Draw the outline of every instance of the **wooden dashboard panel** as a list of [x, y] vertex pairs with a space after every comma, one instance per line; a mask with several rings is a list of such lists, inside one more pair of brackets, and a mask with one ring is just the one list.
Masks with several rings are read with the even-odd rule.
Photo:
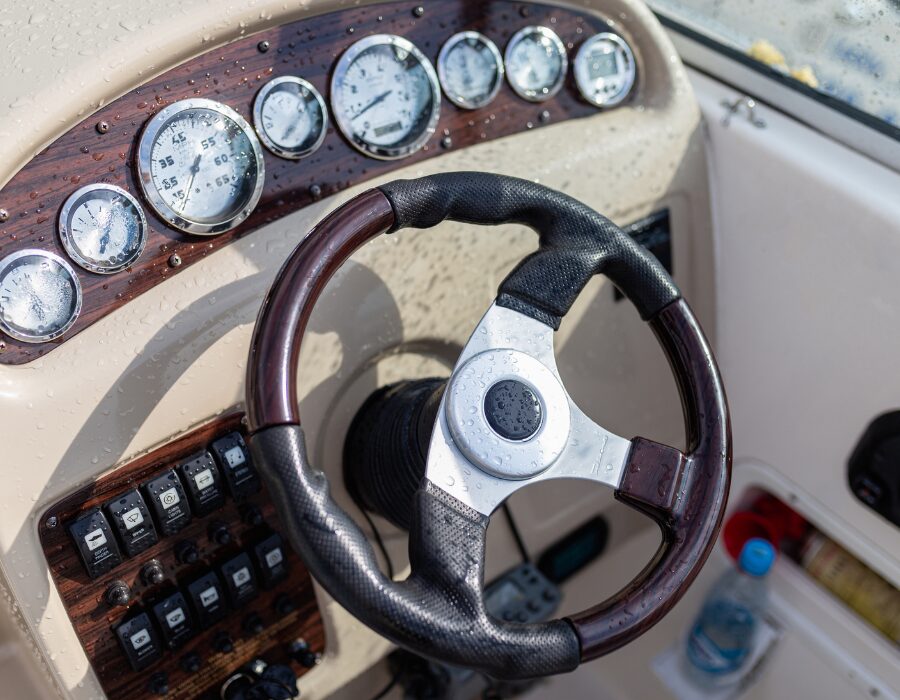
[[[109, 700], [133, 700], [158, 696], [148, 688], [156, 674], [165, 674], [169, 691], [166, 697], [174, 699], [218, 698], [220, 684], [240, 667], [256, 658], [289, 665], [299, 677], [309, 669], [288, 653], [290, 643], [303, 639], [313, 654], [324, 652], [324, 629], [308, 571], [288, 544], [285, 549], [289, 572], [287, 579], [236, 609], [232, 608], [224, 619], [198, 634], [177, 650], [165, 651], [160, 659], [142, 671], [132, 671], [113, 630], [122, 622], [147, 609], [153, 603], [225, 561], [274, 531], [284, 535], [273, 506], [264, 489], [240, 505], [228, 497], [224, 506], [203, 517], [195, 517], [189, 525], [173, 536], [160, 536], [159, 542], [95, 579], [89, 578], [68, 531], [68, 525], [82, 515], [174, 467], [182, 459], [204, 449], [219, 436], [242, 428], [243, 414], [235, 411], [113, 471], [49, 508], [40, 519], [39, 534], [50, 572], [88, 658]], [[106, 602], [106, 592], [112, 581], [124, 581], [131, 589], [133, 597], [127, 608]], [[139, 572], [151, 559], [161, 562], [166, 580], [153, 586], [144, 583]], [[178, 542], [193, 541], [199, 550], [199, 560], [192, 564], [181, 563], [174, 553]], [[224, 546], [211, 541], [208, 530], [213, 520], [228, 524], [233, 541]], [[242, 622], [253, 613], [259, 615], [265, 627], [258, 635], [246, 632]], [[233, 640], [233, 652], [215, 650], [213, 639], [224, 632]], [[182, 667], [183, 659], [193, 652], [201, 658], [200, 669], [192, 673]], [[243, 516], [250, 505], [259, 508], [264, 523], [248, 524]], [[286, 614], [275, 609], [275, 602], [287, 595], [295, 609]]]
[[422, 150], [401, 161], [378, 161], [356, 151], [331, 124], [322, 147], [308, 158], [291, 162], [265, 151], [266, 183], [255, 212], [237, 229], [209, 238], [186, 234], [168, 227], [142, 199], [133, 166], [143, 125], [164, 106], [186, 98], [205, 97], [225, 103], [251, 121], [254, 96], [270, 78], [295, 74], [310, 81], [328, 100], [331, 72], [340, 55], [358, 39], [376, 33], [393, 33], [409, 38], [435, 63], [443, 42], [458, 30], [475, 29], [489, 36], [502, 50], [515, 31], [530, 24], [548, 25], [563, 39], [571, 58], [585, 39], [609, 27], [601, 17], [565, 8], [503, 0], [444, 0], [426, 3], [401, 1], [344, 10], [283, 25], [211, 51], [172, 70], [107, 105], [54, 142], [20, 171], [0, 192], [0, 258], [24, 248], [47, 249], [67, 258], [57, 232], [57, 220], [64, 201], [77, 188], [97, 181], [121, 186], [141, 199], [149, 224], [149, 240], [143, 253], [131, 267], [110, 276], [94, 274], [76, 267], [84, 293], [83, 311], [71, 329], [58, 340], [35, 345], [0, 335], [0, 364], [20, 364], [36, 359], [151, 287], [235, 239], [319, 199], [370, 178], [437, 155], [447, 149], [456, 149], [565, 120], [597, 114], [597, 109], [580, 98], [570, 71], [564, 88], [548, 101], [537, 104], [520, 99], [505, 82], [493, 103], [478, 110], [461, 110], [444, 97], [437, 131]]

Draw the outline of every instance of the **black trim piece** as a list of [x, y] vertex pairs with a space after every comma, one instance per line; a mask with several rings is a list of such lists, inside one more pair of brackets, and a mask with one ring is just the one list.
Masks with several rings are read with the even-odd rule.
[[[654, 11], [655, 15], [663, 26], [679, 33], [687, 38], [716, 51], [750, 69], [806, 96], [895, 140], [900, 141], [900, 127], [891, 124], [869, 113], [852, 106], [837, 98], [815, 89], [756, 60], [739, 50], [720, 42], [681, 23], [661, 13]], [[799, 115], [779, 109], [786, 114], [805, 122]], [[728, 83], [737, 90], [745, 93], [744, 88]], [[725, 82], [719, 75], [714, 76], [719, 80]], [[766, 98], [758, 98], [768, 104]], [[710, 71], [700, 68], [705, 74]]]

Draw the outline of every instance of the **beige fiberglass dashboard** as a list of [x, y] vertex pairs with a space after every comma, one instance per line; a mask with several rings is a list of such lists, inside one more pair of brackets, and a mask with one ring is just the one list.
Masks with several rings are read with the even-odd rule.
[[[0, 565], [9, 621], [6, 637], [25, 664], [7, 664], [11, 682], [33, 665], [36, 689], [73, 698], [213, 695], [236, 666], [258, 654], [289, 655], [306, 697], [326, 697], [375, 665], [390, 648], [313, 587], [295, 553], [277, 551], [292, 566], [287, 576], [271, 565], [279, 526], [265, 493], [227, 475], [239, 451], [244, 377], [252, 327], [263, 295], [289, 252], [325, 213], [376, 181], [456, 170], [483, 170], [529, 178], [576, 196], [623, 225], [660, 216], [669, 224], [665, 251], [679, 284], [712, 335], [712, 254], [706, 174], [697, 107], [680, 61], [652, 14], [637, 1], [601, 0], [546, 5], [520, 2], [177, 2], [118, 3], [93, 0], [58, 9], [7, 5], [0, 13], [4, 34], [0, 131], [0, 300], [5, 306], [0, 349], [4, 507], [0, 516]], [[381, 240], [361, 250], [332, 282], [312, 320], [301, 364], [301, 401], [314, 462], [339, 481], [343, 435], [357, 407], [375, 387], [396, 379], [446, 373], [506, 271], [537, 244], [531, 232], [512, 224], [492, 231], [445, 223], [439, 230]], [[676, 394], [662, 355], [634, 310], [597, 279], [558, 333], [559, 365], [583, 408], [611, 428], [678, 444], [683, 435]], [[609, 503], [597, 495], [556, 483], [551, 491], [524, 492], [516, 501], [536, 546]], [[226, 582], [227, 609], [206, 620], [205, 631], [159, 628], [179, 610], [169, 598], [206, 592], [192, 586], [213, 568]], [[393, 55], [416, 77], [398, 104], [393, 86], [357, 96], [378, 83], [366, 72]], [[448, 40], [462, 30], [482, 33], [462, 38], [486, 76], [481, 82], [452, 75], [470, 60], [453, 56]], [[153, 510], [180, 477], [184, 524]], [[493, 531], [489, 570], [500, 571], [514, 561], [504, 535]], [[210, 154], [182, 164], [178, 144], [186, 139], [207, 144]], [[105, 240], [89, 240], [89, 234], [104, 205], [115, 211]], [[384, 524], [390, 554], [403, 561], [405, 536]], [[218, 467], [223, 477], [210, 501], [202, 483]], [[237, 579], [246, 573], [259, 584], [246, 601]], [[300, 127], [284, 123], [289, 109], [304, 112]], [[578, 52], [600, 34], [602, 53]], [[603, 582], [612, 591], [634, 571]], [[158, 620], [146, 629], [134, 622], [140, 614]], [[26, 286], [27, 304], [14, 297]]]

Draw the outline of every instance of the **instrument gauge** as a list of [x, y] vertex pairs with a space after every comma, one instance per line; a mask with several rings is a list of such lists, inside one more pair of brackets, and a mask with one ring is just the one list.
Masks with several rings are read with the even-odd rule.
[[91, 184], [76, 190], [63, 205], [59, 220], [59, 234], [65, 250], [76, 263], [88, 271], [104, 274], [111, 274], [123, 269], [134, 262], [142, 252], [147, 240], [147, 222], [141, 206], [132, 195], [120, 187], [104, 184]]
[[325, 137], [328, 118], [326, 105], [320, 93], [306, 80], [293, 76], [283, 76], [270, 81], [261, 88], [254, 102], [254, 124], [261, 141], [272, 152], [284, 158], [299, 159], [312, 153], [320, 146]]
[[412, 43], [399, 36], [382, 34], [367, 37], [353, 44], [340, 58], [333, 74], [331, 84], [332, 111], [337, 125], [346, 138], [363, 153], [381, 159], [395, 159], [407, 156], [421, 149], [435, 132], [440, 114], [440, 90], [436, 73], [428, 58]]
[[504, 74], [503, 59], [495, 43], [479, 32], [465, 31], [455, 34], [446, 41], [441, 50], [438, 59], [438, 75], [445, 93], [457, 106], [467, 109], [476, 109], [489, 104], [497, 94], [501, 86]]
[[584, 42], [577, 53], [574, 63], [574, 74], [579, 91], [585, 100], [599, 107], [610, 107], [621, 103], [628, 95], [634, 84], [636, 72], [634, 56], [628, 44], [616, 34], [605, 32], [593, 36]]
[[188, 233], [204, 235], [213, 235], [232, 229], [244, 221], [252, 212], [259, 200], [264, 182], [264, 164], [261, 146], [254, 130], [238, 113], [225, 105], [208, 99], [197, 98], [176, 102], [163, 109], [148, 122], [141, 136], [138, 152], [138, 176], [144, 195], [154, 210], [171, 225]]
[[541, 26], [528, 26], [516, 32], [510, 40], [505, 51], [505, 59], [507, 79], [513, 89], [520, 97], [533, 102], [541, 102], [551, 98], [559, 91], [565, 80], [568, 64], [568, 60], [565, 47], [558, 35], [549, 28]]
[[10, 254], [0, 262], [0, 329], [11, 337], [30, 343], [39, 343], [53, 340], [64, 334], [76, 320], [81, 310], [82, 294], [80, 283], [73, 269], [62, 257], [47, 251], [36, 249], [27, 249]]

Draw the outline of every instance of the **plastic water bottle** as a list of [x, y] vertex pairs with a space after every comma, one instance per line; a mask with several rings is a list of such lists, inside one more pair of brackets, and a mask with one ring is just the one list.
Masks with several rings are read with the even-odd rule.
[[768, 592], [765, 578], [775, 559], [775, 549], [766, 539], [754, 538], [745, 543], [739, 556], [737, 568], [727, 571], [712, 588], [688, 636], [686, 647], [686, 664], [689, 676], [701, 687], [721, 688], [738, 682], [754, 647], [759, 618], [766, 605]]

